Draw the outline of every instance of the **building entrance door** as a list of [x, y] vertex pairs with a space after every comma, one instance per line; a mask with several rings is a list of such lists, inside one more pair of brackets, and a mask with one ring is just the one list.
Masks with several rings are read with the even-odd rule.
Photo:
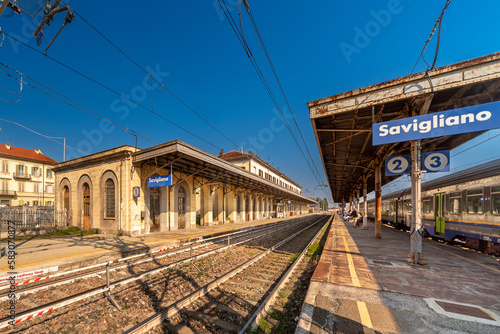
[[160, 221], [160, 196], [159, 192], [155, 190], [151, 190], [150, 193], [150, 222], [151, 220], [150, 228], [150, 232], [152, 232], [159, 231]]
[[90, 188], [88, 184], [84, 182], [83, 189], [83, 231], [89, 231], [90, 229]]
[[65, 221], [67, 225], [69, 222], [69, 188], [66, 186], [65, 185], [63, 192], [64, 192], [63, 197], [63, 203], [65, 215]]
[[185, 218], [186, 209], [185, 204], [185, 191], [184, 189], [181, 185], [178, 190], [178, 228], [181, 229], [186, 229]]

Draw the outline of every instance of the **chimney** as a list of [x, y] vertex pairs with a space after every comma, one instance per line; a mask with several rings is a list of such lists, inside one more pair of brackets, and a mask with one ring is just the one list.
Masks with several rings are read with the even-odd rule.
[[221, 149], [219, 154], [219, 158], [222, 158], [224, 155], [224, 149]]
[[10, 150], [11, 148], [10, 144], [8, 143], [6, 143], [5, 146], [7, 150]]
[[41, 150], [37, 148], [34, 149], [36, 150], [34, 150], [37, 155], [38, 155], [42, 154]]

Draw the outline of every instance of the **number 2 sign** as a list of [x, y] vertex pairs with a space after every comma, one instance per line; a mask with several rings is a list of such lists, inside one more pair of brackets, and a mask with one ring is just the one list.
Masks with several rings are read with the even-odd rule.
[[385, 162], [385, 176], [394, 176], [408, 174], [410, 173], [410, 165], [411, 159], [410, 155], [400, 155], [398, 156], [386, 157]]

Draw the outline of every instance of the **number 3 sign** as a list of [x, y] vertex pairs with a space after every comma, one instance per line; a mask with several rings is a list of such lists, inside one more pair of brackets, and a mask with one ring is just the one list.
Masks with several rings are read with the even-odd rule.
[[430, 152], [422, 153], [422, 170], [429, 172], [429, 173], [434, 172], [446, 172], [450, 171], [450, 151], [438, 151], [434, 152]]
[[402, 155], [398, 156], [386, 157], [385, 162], [385, 176], [394, 176], [408, 174], [410, 173], [410, 165], [411, 159], [410, 155]]

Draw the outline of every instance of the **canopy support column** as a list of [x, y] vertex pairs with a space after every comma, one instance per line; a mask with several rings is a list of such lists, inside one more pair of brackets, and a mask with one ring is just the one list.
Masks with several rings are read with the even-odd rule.
[[412, 215], [410, 237], [410, 252], [407, 257], [407, 262], [417, 264], [426, 264], [426, 261], [422, 254], [422, 235], [423, 231], [422, 227], [421, 194], [421, 173], [420, 166], [421, 155], [420, 140], [411, 141], [411, 158], [412, 162], [411, 173], [411, 184]]
[[363, 224], [362, 229], [367, 229], [367, 214], [368, 210], [367, 203], [367, 175], [364, 175], [363, 178], [363, 204], [364, 208], [363, 215]]
[[375, 161], [375, 218], [375, 236], [377, 239], [381, 239], [382, 216], [381, 203], [382, 205], [381, 187], [382, 177], [381, 170], [382, 164], [381, 160], [378, 156]]

